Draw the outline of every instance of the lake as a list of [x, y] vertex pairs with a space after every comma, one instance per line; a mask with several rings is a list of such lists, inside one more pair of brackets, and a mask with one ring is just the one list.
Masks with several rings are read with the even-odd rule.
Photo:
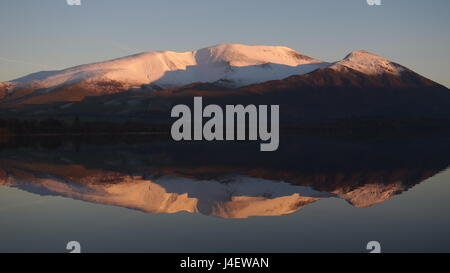
[[17, 137], [0, 142], [0, 252], [68, 252], [65, 245], [70, 241], [80, 242], [83, 252], [193, 252], [269, 253], [276, 252], [368, 252], [366, 246], [369, 241], [379, 241], [382, 252], [450, 252], [450, 140], [443, 136], [388, 137], [338, 137], [283, 135], [277, 152], [259, 152], [259, 143], [242, 142], [218, 143], [173, 142], [163, 135], [122, 135], [118, 136], [65, 136]]

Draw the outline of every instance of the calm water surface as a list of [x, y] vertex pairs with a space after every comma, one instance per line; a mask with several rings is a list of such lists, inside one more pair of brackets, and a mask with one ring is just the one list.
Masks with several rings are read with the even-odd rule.
[[74, 137], [70, 138], [44, 137], [37, 139], [14, 139], [0, 144], [0, 252], [66, 252], [65, 247], [68, 241], [79, 241], [83, 252], [366, 252], [366, 243], [375, 240], [381, 243], [383, 252], [450, 252], [450, 141], [443, 137], [424, 138], [360, 139], [287, 136], [282, 139], [279, 151], [272, 153], [259, 153], [259, 144], [245, 143], [221, 144], [203, 143], [199, 144], [173, 143], [164, 139], [150, 139], [146, 137], [94, 138]]

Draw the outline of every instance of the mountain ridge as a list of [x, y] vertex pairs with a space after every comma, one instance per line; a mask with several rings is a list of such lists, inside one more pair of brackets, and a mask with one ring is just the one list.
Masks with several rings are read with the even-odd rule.
[[131, 90], [155, 91], [173, 88], [185, 89], [196, 83], [206, 83], [220, 85], [223, 90], [239, 88], [249, 89], [279, 88], [322, 87], [354, 87], [363, 88], [372, 87], [383, 88], [430, 87], [439, 85], [400, 65], [389, 60], [363, 50], [353, 51], [342, 60], [332, 63], [323, 62], [304, 55], [290, 48], [279, 46], [252, 46], [237, 44], [223, 44], [186, 52], [161, 51], [140, 53], [108, 61], [78, 66], [59, 71], [34, 73], [10, 82], [0, 84], [0, 105], [6, 106], [28, 104], [42, 104], [63, 101], [71, 102], [78, 101], [90, 96], [99, 96], [123, 92]]
[[[360, 120], [445, 120], [450, 121], [450, 93], [447, 88], [424, 77], [406, 67], [382, 57], [363, 50], [353, 51], [340, 61], [329, 63], [316, 60], [285, 47], [250, 46], [235, 44], [225, 44], [183, 53], [167, 52], [153, 52], [134, 55], [110, 61], [120, 68], [122, 62], [130, 64], [129, 59], [137, 59], [138, 65], [131, 61], [133, 69], [143, 68], [142, 56], [163, 58], [161, 54], [165, 56], [181, 56], [176, 63], [165, 62], [168, 69], [186, 65], [184, 70], [164, 71], [164, 80], [188, 82], [182, 85], [161, 85], [161, 81], [130, 87], [128, 83], [117, 79], [89, 78], [47, 88], [34, 84], [17, 87], [18, 83], [0, 83], [0, 111], [4, 117], [16, 117], [33, 119], [82, 116], [89, 119], [112, 120], [136, 120], [143, 122], [169, 123], [170, 108], [177, 104], [192, 104], [192, 96], [203, 96], [207, 102], [220, 105], [231, 104], [277, 104], [282, 108], [281, 119], [286, 125], [296, 125], [304, 123], [355, 119]], [[50, 72], [39, 72], [38, 76], [51, 81], [64, 78], [68, 75], [56, 76]], [[197, 66], [189, 67], [187, 60], [195, 55]], [[190, 77], [197, 74], [210, 77], [205, 81]], [[29, 80], [35, 76], [31, 75], [21, 79]], [[121, 69], [106, 73], [121, 73]], [[94, 70], [105, 64], [95, 65]], [[140, 71], [138, 76], [147, 75]], [[106, 67], [111, 67], [108, 61]]]
[[[212, 82], [226, 77], [231, 67], [240, 67], [257, 66], [271, 63], [294, 68], [300, 65], [322, 62], [301, 54], [294, 50], [286, 47], [270, 46], [251, 46], [236, 44], [222, 44], [193, 51], [181, 52], [165, 51], [145, 52], [107, 61], [81, 65], [57, 71], [45, 71], [34, 73], [9, 82], [17, 87], [26, 86], [34, 84], [41, 88], [47, 88], [60, 86], [87, 80], [116, 80], [135, 88], [153, 83], [159, 84], [168, 87], [180, 86], [198, 81], [205, 81]], [[178, 74], [169, 79], [164, 79], [165, 73], [195, 69], [192, 67], [200, 67], [195, 70], [184, 79], [185, 75]], [[286, 71], [287, 75], [299, 71]]]

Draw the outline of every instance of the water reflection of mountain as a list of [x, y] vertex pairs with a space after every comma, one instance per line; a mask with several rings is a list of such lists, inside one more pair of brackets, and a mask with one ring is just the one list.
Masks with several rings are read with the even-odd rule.
[[272, 216], [292, 213], [311, 203], [323, 198], [336, 197], [341, 198], [358, 207], [367, 207], [384, 201], [408, 189], [448, 167], [450, 162], [450, 142], [444, 138], [422, 139], [359, 140], [294, 137], [283, 137], [279, 151], [272, 153], [260, 153], [256, 144], [243, 143], [223, 144], [204, 143], [200, 144], [175, 143], [163, 140], [133, 139], [127, 137], [106, 141], [99, 139], [67, 139], [45, 137], [31, 142], [17, 139], [0, 147], [0, 184], [43, 195], [58, 195], [98, 203], [127, 207], [153, 213], [172, 213], [183, 211], [227, 218], [243, 218], [251, 216]]

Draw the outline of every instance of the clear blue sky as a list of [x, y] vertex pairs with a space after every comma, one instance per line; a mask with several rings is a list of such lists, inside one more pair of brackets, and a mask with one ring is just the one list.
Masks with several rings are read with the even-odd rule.
[[11, 80], [28, 73], [44, 70], [61, 69], [80, 64], [111, 59], [144, 51], [163, 50], [187, 51], [221, 43], [237, 43], [288, 46], [312, 57], [328, 61], [341, 60], [349, 51], [364, 49], [398, 62], [440, 83], [450, 87], [450, 0], [382, 0], [382, 6], [370, 6], [363, 0], [217, 0], [82, 0], [82, 6], [67, 6], [66, 0], [0, 0], [0, 81]]

